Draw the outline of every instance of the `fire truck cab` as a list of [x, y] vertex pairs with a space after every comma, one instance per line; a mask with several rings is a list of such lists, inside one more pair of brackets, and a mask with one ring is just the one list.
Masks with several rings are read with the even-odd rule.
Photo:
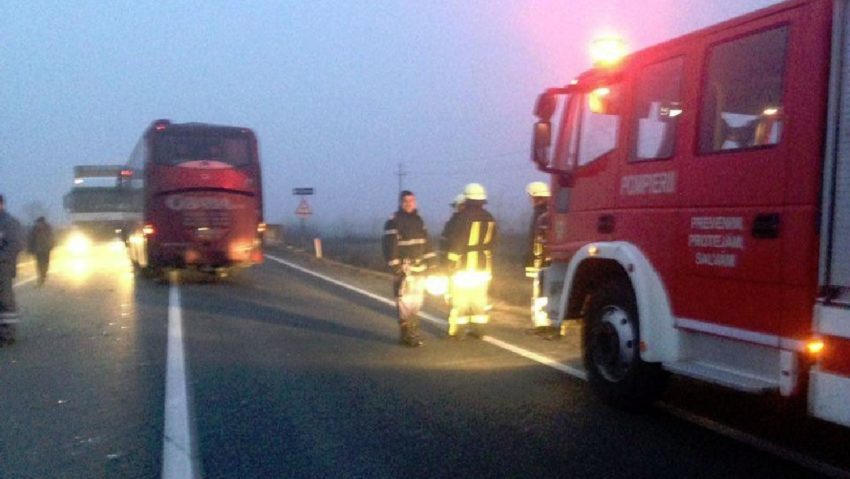
[[608, 402], [632, 406], [652, 401], [661, 393], [667, 374], [679, 374], [754, 393], [777, 392], [786, 396], [807, 394], [811, 415], [850, 427], [850, 89], [850, 4], [847, 0], [802, 0], [782, 3], [637, 52], [614, 64], [599, 65], [563, 87], [549, 89], [538, 98], [531, 156], [538, 168], [552, 175], [548, 237], [552, 265], [544, 274], [549, 316], [556, 321], [583, 320], [584, 361], [592, 387]]

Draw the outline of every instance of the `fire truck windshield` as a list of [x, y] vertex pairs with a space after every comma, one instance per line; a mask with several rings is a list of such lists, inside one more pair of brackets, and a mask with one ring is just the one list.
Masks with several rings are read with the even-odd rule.
[[619, 100], [620, 85], [604, 86], [588, 92], [577, 93], [571, 97], [564, 113], [558, 147], [556, 151], [557, 159], [556, 164], [561, 168], [569, 170], [586, 165], [608, 153], [616, 147], [620, 123]]
[[159, 137], [156, 141], [156, 148], [155, 161], [159, 164], [171, 166], [176, 166], [184, 163], [200, 161], [214, 162], [220, 165], [235, 167], [251, 165], [250, 143], [248, 138], [243, 136], [225, 136], [210, 134], [201, 135], [195, 134], [167, 134]]

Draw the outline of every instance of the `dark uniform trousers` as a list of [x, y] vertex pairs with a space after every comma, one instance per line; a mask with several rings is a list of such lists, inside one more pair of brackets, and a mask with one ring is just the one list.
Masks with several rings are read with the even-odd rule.
[[431, 247], [428, 237], [428, 233], [421, 218], [416, 212], [409, 213], [398, 210], [385, 224], [382, 246], [383, 252], [388, 265], [394, 273], [393, 292], [396, 301], [401, 340], [406, 343], [412, 343], [418, 341], [419, 312], [424, 301], [425, 275], [428, 266], [436, 256]]

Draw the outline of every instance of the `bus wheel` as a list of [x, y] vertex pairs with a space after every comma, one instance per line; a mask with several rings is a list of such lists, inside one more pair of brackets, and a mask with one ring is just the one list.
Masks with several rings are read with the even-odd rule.
[[142, 274], [147, 278], [159, 282], [164, 278], [164, 271], [160, 266], [149, 264], [142, 269]]
[[604, 284], [593, 293], [588, 308], [584, 333], [584, 361], [590, 384], [595, 393], [607, 403], [627, 409], [635, 410], [645, 407], [658, 398], [666, 385], [667, 373], [661, 369], [660, 364], [643, 362], [639, 352], [639, 320], [632, 288], [623, 281], [611, 281]]

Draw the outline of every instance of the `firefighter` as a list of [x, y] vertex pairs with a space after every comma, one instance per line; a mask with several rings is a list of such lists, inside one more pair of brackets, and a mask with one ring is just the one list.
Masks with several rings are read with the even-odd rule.
[[20, 223], [6, 211], [4, 198], [0, 194], [0, 346], [14, 343], [17, 325], [21, 319], [15, 301], [13, 286], [13, 281], [16, 275], [17, 257], [22, 248], [23, 241]]
[[29, 234], [27, 244], [28, 252], [35, 257], [37, 265], [38, 285], [41, 286], [45, 283], [49, 267], [50, 253], [54, 246], [54, 240], [52, 228], [42, 215], [36, 221]]
[[528, 241], [528, 245], [525, 257], [525, 275], [532, 280], [531, 317], [534, 333], [544, 335], [552, 334], [554, 330], [546, 309], [548, 299], [543, 292], [543, 270], [549, 265], [550, 261], [546, 240], [546, 236], [548, 228], [548, 205], [550, 193], [547, 183], [538, 181], [527, 184], [526, 191], [531, 199], [533, 209]]
[[458, 214], [462, 211], [464, 202], [466, 198], [463, 193], [459, 193], [449, 205], [453, 210], [452, 216], [450, 218], [446, 223], [441, 234], [440, 243], [440, 250], [443, 254], [444, 260], [448, 250], [448, 242], [451, 235], [451, 230], [457, 221]]
[[489, 321], [489, 287], [492, 277], [492, 251], [497, 238], [497, 225], [492, 215], [483, 208], [487, 198], [485, 188], [477, 183], [470, 183], [465, 187], [463, 209], [457, 213], [456, 219], [449, 232], [447, 255], [451, 277], [451, 309], [448, 320], [448, 329], [447, 333], [450, 338], [460, 338], [459, 331], [461, 326], [471, 329], [472, 335], [479, 338], [483, 335], [483, 328]]
[[401, 192], [399, 199], [399, 208], [385, 224], [382, 245], [384, 257], [394, 276], [393, 292], [396, 299], [401, 343], [411, 347], [422, 346], [422, 341], [419, 335], [418, 314], [424, 300], [425, 274], [436, 258], [428, 238], [428, 233], [423, 221], [417, 211], [416, 196], [411, 192], [406, 190]]

